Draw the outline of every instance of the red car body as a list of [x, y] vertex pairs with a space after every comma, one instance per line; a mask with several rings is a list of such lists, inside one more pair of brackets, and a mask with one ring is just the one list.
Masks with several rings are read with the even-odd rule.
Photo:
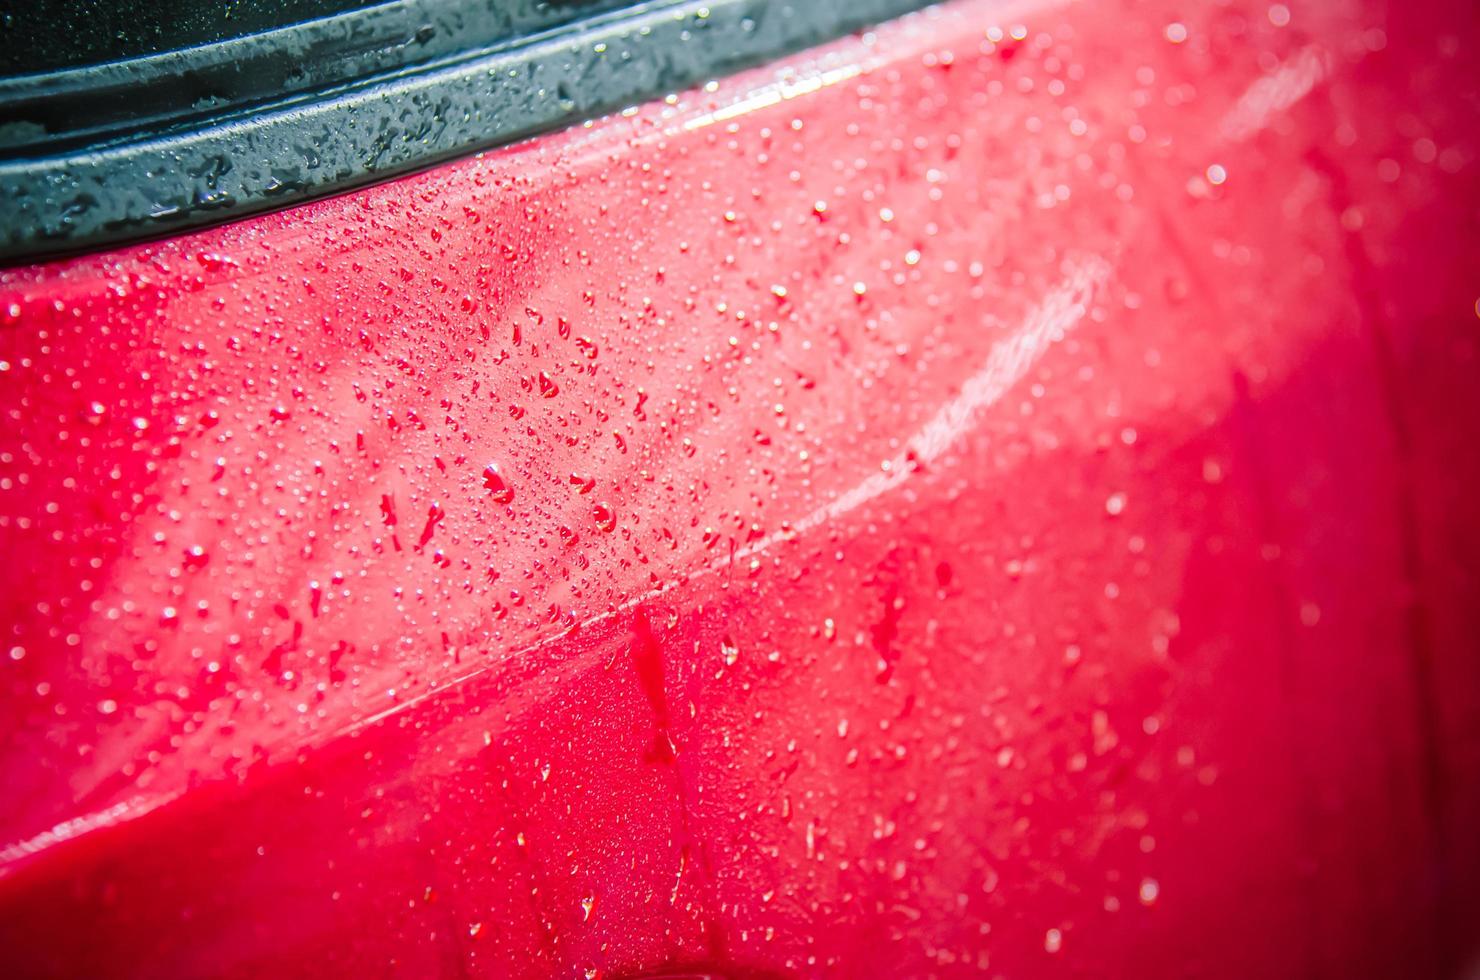
[[147, 244], [0, 271], [0, 552], [5, 558], [0, 686], [0, 948], [10, 976], [626, 976], [676, 971], [731, 976], [1448, 976], [1474, 967], [1480, 915], [1480, 455], [1476, 11], [1461, 3], [1017, 3], [960, 0], [637, 109], [325, 200]]

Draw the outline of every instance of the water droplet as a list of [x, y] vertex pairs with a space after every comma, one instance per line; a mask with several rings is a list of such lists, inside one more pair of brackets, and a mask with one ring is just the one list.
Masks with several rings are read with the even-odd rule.
[[483, 487], [491, 492], [492, 499], [497, 503], [504, 504], [510, 503], [514, 497], [514, 492], [507, 484], [500, 473], [496, 463], [489, 462], [483, 470]]
[[423, 547], [430, 542], [438, 525], [445, 519], [446, 515], [440, 504], [434, 502], [429, 506], [427, 514], [427, 520], [421, 533], [418, 543], [418, 547]]

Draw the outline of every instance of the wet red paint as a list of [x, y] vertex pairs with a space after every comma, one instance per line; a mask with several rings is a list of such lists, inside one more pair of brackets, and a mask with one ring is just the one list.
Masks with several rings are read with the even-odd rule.
[[18, 975], [628, 975], [677, 966], [729, 975], [1432, 976], [1470, 963], [1477, 930], [1480, 576], [1476, 137], [1475, 13], [1456, 4], [1180, 5], [1159, 2], [1058, 5], [960, 3], [637, 112], [318, 204], [155, 245], [0, 274], [0, 553], [5, 554], [0, 947]]

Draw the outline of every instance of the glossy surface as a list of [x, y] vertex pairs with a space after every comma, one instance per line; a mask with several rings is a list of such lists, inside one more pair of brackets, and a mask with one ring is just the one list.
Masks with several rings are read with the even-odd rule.
[[1470, 962], [1476, 919], [1480, 568], [1476, 139], [1473, 14], [1435, 3], [1271, 5], [958, 3], [623, 117], [298, 210], [113, 255], [0, 274], [0, 553], [5, 553], [0, 946], [17, 974], [623, 976], [677, 968], [734, 976], [1427, 976]]

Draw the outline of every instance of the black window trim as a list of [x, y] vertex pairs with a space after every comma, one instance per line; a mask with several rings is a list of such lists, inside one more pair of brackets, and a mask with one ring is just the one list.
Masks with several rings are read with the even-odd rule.
[[551, 27], [535, 21], [514, 35], [491, 30], [486, 17], [456, 17], [458, 5], [473, 9], [477, 0], [401, 0], [235, 39], [110, 63], [0, 79], [0, 264], [30, 261], [178, 233], [350, 189], [598, 116], [847, 34], [928, 5], [930, 0], [670, 0], [589, 7]]

